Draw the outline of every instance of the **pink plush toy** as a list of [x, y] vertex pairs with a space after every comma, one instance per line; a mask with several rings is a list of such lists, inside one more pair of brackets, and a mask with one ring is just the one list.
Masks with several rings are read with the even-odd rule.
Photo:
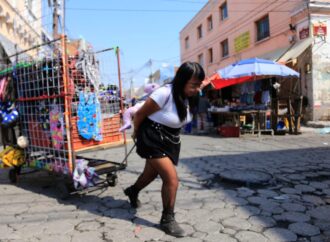
[[[119, 130], [119, 132], [122, 132], [126, 130], [131, 128], [131, 121], [134, 116], [134, 115], [143, 105], [145, 101], [140, 101], [133, 106], [127, 109], [123, 114], [123, 120], [124, 124], [123, 125]], [[148, 94], [149, 95], [155, 90], [160, 87], [159, 86], [159, 85], [155, 83], [150, 83], [152, 84], [147, 84], [144, 89], [144, 92]]]

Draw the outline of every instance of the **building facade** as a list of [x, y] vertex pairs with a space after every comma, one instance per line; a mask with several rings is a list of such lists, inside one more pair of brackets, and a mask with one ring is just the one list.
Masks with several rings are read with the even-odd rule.
[[208, 76], [212, 75], [216, 71], [239, 60], [254, 57], [264, 58], [286, 64], [300, 73], [300, 80], [295, 82], [289, 81], [284, 84], [290, 87], [291, 92], [303, 95], [307, 101], [306, 120], [330, 119], [330, 58], [329, 39], [330, 35], [326, 28], [330, 23], [330, 0], [317, 1], [301, 0], [292, 1], [276, 0], [272, 1], [262, 0], [247, 1], [243, 0], [210, 0], [180, 32], [181, 61], [196, 61], [202, 64]]
[[[42, 39], [42, 4], [41, 0], [0, 0], [0, 65], [6, 65], [15, 60], [15, 57], [8, 58], [17, 52], [28, 49], [41, 43]], [[27, 55], [19, 55], [22, 57], [30, 57], [32, 58], [37, 55], [36, 51], [29, 51]]]

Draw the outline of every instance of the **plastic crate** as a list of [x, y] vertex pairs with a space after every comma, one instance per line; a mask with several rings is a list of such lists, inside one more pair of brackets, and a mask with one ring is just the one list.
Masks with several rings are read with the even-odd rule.
[[225, 137], [239, 137], [240, 135], [240, 129], [239, 127], [231, 126], [221, 126], [223, 127], [218, 127], [218, 132], [220, 136]]

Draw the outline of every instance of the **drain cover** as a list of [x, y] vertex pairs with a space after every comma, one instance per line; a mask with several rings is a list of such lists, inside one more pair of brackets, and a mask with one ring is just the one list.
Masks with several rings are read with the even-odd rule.
[[221, 171], [220, 177], [223, 179], [234, 182], [260, 184], [269, 183], [272, 178], [273, 177], [269, 174], [264, 172], [252, 170], [234, 169], [229, 169], [222, 172]]

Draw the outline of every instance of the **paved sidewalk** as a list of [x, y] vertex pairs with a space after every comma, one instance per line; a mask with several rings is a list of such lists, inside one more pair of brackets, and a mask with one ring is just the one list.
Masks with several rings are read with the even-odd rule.
[[[54, 190], [53, 178], [44, 172], [23, 176], [17, 186], [9, 184], [7, 178], [7, 170], [0, 170], [0, 241], [54, 241], [58, 242], [107, 241], [119, 242], [130, 241], [185, 241], [190, 242], [209, 241], [220, 242], [249, 241], [253, 242], [266, 241], [330, 241], [330, 135], [321, 135], [310, 128], [305, 134], [297, 136], [264, 136], [260, 138], [248, 136], [238, 139], [221, 139], [217, 137], [191, 136], [183, 136], [182, 155], [178, 170], [180, 185], [177, 198], [176, 217], [188, 234], [186, 238], [177, 239], [164, 234], [158, 227], [162, 207], [160, 194], [161, 182], [159, 178], [140, 194], [143, 206], [140, 210], [131, 209], [122, 190], [135, 181], [145, 162], [134, 153], [130, 158], [127, 169], [119, 173], [119, 182], [116, 187], [80, 196], [75, 196], [66, 201], [57, 200]], [[272, 176], [271, 183], [257, 186], [231, 183], [221, 179], [219, 175], [229, 169], [262, 171]], [[88, 154], [88, 156], [118, 161], [122, 158], [123, 147]]]

